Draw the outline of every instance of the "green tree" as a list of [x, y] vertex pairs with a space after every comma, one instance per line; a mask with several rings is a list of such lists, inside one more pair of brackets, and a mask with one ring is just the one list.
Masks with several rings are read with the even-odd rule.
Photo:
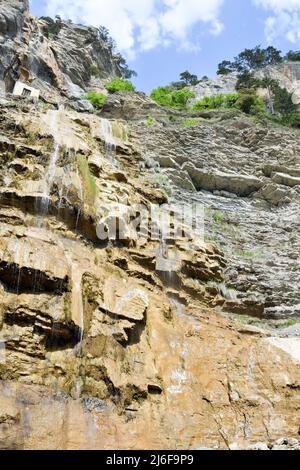
[[300, 129], [300, 109], [298, 109], [294, 111], [283, 117], [282, 121], [281, 122], [286, 125], [290, 127]]
[[240, 96], [239, 94], [230, 93], [226, 94], [221, 93], [214, 96], [209, 97], [207, 96], [205, 97], [194, 105], [194, 109], [197, 110], [210, 110], [224, 108], [234, 108]]
[[197, 75], [192, 74], [188, 71], [187, 71], [180, 73], [180, 80], [185, 83], [186, 86], [190, 86], [189, 85], [193, 86], [198, 84], [199, 82]]
[[280, 63], [284, 60], [281, 55], [281, 51], [278, 50], [272, 46], [267, 47], [266, 49], [262, 49], [259, 45], [252, 49], [246, 49], [239, 54], [234, 60], [233, 62], [225, 60], [219, 64], [218, 69], [218, 75], [226, 75], [232, 72], [236, 71], [242, 74], [251, 72], [268, 65], [275, 65]]
[[252, 115], [261, 116], [265, 114], [265, 102], [252, 91], [245, 91], [240, 94], [240, 96], [238, 100], [237, 99], [236, 105], [240, 110], [246, 114]]
[[130, 69], [124, 57], [119, 53], [114, 55], [114, 59], [117, 63], [121, 71], [122, 78], [126, 80], [128, 80], [132, 78], [137, 76], [137, 74], [134, 70]]
[[299, 61], [300, 63], [300, 51], [290, 51], [286, 54], [285, 59], [288, 61]]
[[223, 60], [218, 66], [218, 69], [217, 74], [220, 75], [227, 75], [235, 71], [235, 65], [234, 63], [227, 60]]

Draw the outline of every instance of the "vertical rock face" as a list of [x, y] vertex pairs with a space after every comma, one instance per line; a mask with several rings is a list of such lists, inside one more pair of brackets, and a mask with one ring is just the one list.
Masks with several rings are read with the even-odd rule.
[[[119, 72], [114, 57], [95, 29], [29, 16], [25, 2], [1, 2], [2, 66], [3, 79], [22, 77], [37, 87], [50, 102], [65, 99], [65, 108], [9, 96], [0, 101], [0, 449], [188, 449], [299, 448], [300, 333], [299, 256], [300, 146], [297, 132], [261, 124], [237, 112], [209, 113], [193, 127], [183, 128], [180, 113], [171, 114], [141, 94], [122, 93], [110, 95], [101, 114], [74, 111], [73, 98], [92, 82], [87, 67], [98, 67], [99, 76], [94, 83]], [[181, 209], [202, 209], [187, 220], [181, 220]], [[150, 114], [155, 118], [153, 127], [146, 125]], [[197, 224], [205, 221], [204, 237]], [[147, 224], [140, 223], [145, 213]]]
[[[1, 105], [0, 278], [0, 448], [21, 449], [173, 449], [273, 447], [297, 447], [299, 427], [299, 333], [296, 325], [289, 327], [287, 321], [300, 317], [296, 302], [299, 271], [291, 269], [290, 253], [276, 245], [288, 242], [288, 234], [281, 231], [280, 212], [272, 200], [264, 201], [269, 186], [295, 192], [293, 202], [284, 201], [284, 211], [291, 203], [296, 210], [299, 200], [298, 189], [270, 180], [277, 174], [266, 133], [273, 143], [277, 139], [282, 172], [289, 173], [285, 153], [289, 139], [289, 162], [297, 173], [299, 155], [297, 138], [292, 132], [267, 129], [241, 116], [217, 122], [205, 122], [197, 128], [183, 130], [158, 108], [156, 129], [149, 129], [143, 120], [153, 104], [141, 95], [113, 96], [112, 112], [123, 119], [106, 122], [97, 115], [66, 110], [44, 109], [23, 100], [9, 101]], [[167, 201], [166, 195], [159, 187], [163, 178], [172, 190], [172, 210], [175, 214], [181, 203], [197, 202], [207, 207], [205, 240], [185, 225], [162, 240], [148, 233], [143, 237], [137, 236], [131, 210], [135, 203], [149, 209], [150, 203], [161, 205]], [[249, 248], [254, 239], [272, 250], [272, 265], [267, 261], [237, 254]], [[138, 115], [124, 123], [123, 111], [131, 108], [136, 100], [140, 103]], [[107, 242], [100, 237], [110, 227], [113, 220], [117, 221], [116, 237]], [[198, 193], [192, 193], [180, 186], [182, 175], [194, 182]], [[294, 224], [293, 242], [297, 247], [299, 230]], [[225, 145], [224, 135], [235, 141], [230, 148]], [[263, 154], [265, 177], [259, 172]], [[145, 169], [151, 160], [156, 172]], [[169, 169], [179, 172], [174, 181]], [[165, 167], [158, 170], [156, 159]], [[235, 165], [243, 170], [239, 177]], [[226, 190], [217, 187], [226, 183]]]
[[11, 80], [10, 70], [14, 67], [15, 58], [18, 50], [23, 47], [25, 18], [29, 10], [29, 5], [27, 0], [1, 0], [0, 5], [0, 82], [2, 91], [11, 90], [13, 83]]

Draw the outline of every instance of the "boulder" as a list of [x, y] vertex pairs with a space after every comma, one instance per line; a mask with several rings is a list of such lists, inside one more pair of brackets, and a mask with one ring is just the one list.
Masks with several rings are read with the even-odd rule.
[[210, 191], [221, 190], [233, 193], [239, 196], [244, 197], [248, 196], [257, 191], [263, 186], [263, 182], [260, 179], [253, 176], [225, 173], [218, 171], [211, 172], [209, 171], [197, 169], [194, 165], [190, 163], [183, 164], [183, 169], [187, 171], [195, 187], [198, 191], [203, 190]]

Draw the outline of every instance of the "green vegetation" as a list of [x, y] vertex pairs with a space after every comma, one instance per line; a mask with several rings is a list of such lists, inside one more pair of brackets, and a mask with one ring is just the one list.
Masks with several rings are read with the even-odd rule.
[[235, 71], [241, 74], [247, 72], [251, 72], [267, 66], [268, 65], [275, 65], [283, 62], [283, 57], [281, 56], [281, 52], [272, 46], [267, 47], [266, 49], [262, 49], [259, 45], [252, 49], [246, 49], [242, 52], [235, 58], [233, 62], [225, 60], [219, 64], [217, 73], [220, 75], [225, 75]]
[[[300, 61], [300, 51], [290, 51], [283, 57], [280, 51], [271, 46], [263, 49], [259, 46], [252, 49], [246, 49], [242, 52], [232, 61], [225, 60], [218, 65], [218, 75], [226, 75], [232, 72], [238, 72], [238, 79], [236, 88], [243, 96], [238, 100], [236, 104], [243, 112], [261, 117], [265, 117], [286, 126], [300, 128], [300, 117], [298, 109], [293, 103], [291, 94], [285, 89], [280, 87], [279, 82], [267, 77], [260, 79], [254, 76], [256, 71], [269, 65], [276, 65], [286, 61]], [[256, 97], [256, 92], [259, 88], [266, 89], [268, 96], [268, 113], [262, 101]]]
[[286, 126], [294, 128], [300, 129], [300, 110], [298, 109], [281, 118], [280, 123]]
[[153, 90], [150, 96], [156, 103], [162, 106], [179, 110], [188, 110], [188, 103], [190, 99], [195, 97], [195, 94], [187, 87], [193, 86], [199, 83], [200, 81], [197, 76], [187, 71], [180, 73], [180, 81], [176, 81], [167, 86], [159, 87]]
[[187, 128], [189, 127], [193, 127], [199, 125], [199, 119], [195, 118], [185, 118], [187, 119], [183, 119], [180, 124], [182, 128], [183, 127]]
[[209, 97], [207, 96], [202, 100], [198, 101], [194, 106], [195, 111], [196, 110], [209, 110], [223, 108], [230, 108], [234, 107], [239, 98], [239, 94], [233, 94], [229, 93], [231, 94], [220, 94], [213, 96]]
[[194, 110], [202, 111], [206, 111], [218, 109], [238, 109], [242, 111], [247, 114], [256, 115], [263, 115], [265, 112], [265, 104], [263, 100], [250, 91], [247, 92], [232, 94], [234, 93], [225, 94], [220, 94], [210, 97], [206, 97], [202, 100], [197, 102], [194, 107]]
[[164, 192], [166, 196], [171, 196], [172, 194], [172, 188], [169, 179], [166, 175], [157, 173], [150, 176], [149, 181], [153, 186], [160, 189]]
[[[179, 81], [173, 82], [169, 85], [159, 87], [153, 90], [150, 96], [158, 105], [181, 111], [206, 111], [228, 109], [239, 111], [259, 119], [270, 120], [289, 127], [300, 128], [300, 110], [293, 102], [291, 93], [280, 86], [279, 82], [268, 77], [258, 78], [254, 75], [256, 71], [270, 65], [276, 65], [288, 60], [293, 61], [300, 60], [300, 51], [290, 51], [284, 58], [280, 51], [271, 46], [264, 49], [259, 46], [252, 49], [244, 49], [233, 61], [225, 60], [218, 65], [218, 75], [225, 75], [237, 71], [237, 93], [220, 94], [202, 99], [194, 104], [193, 108], [189, 106], [189, 101], [196, 96], [190, 88], [207, 79], [205, 75], [200, 81], [197, 76], [187, 71], [181, 73]], [[176, 116], [169, 116], [170, 122], [178, 123], [183, 127], [189, 127], [196, 126], [200, 121], [193, 117], [183, 119]], [[263, 89], [265, 98], [258, 96], [258, 89]], [[152, 125], [150, 120], [148, 126]]]
[[135, 71], [130, 69], [128, 66], [127, 62], [121, 54], [116, 52], [116, 44], [115, 40], [111, 37], [109, 30], [105, 27], [101, 25], [98, 29], [98, 33], [101, 40], [105, 42], [111, 51], [113, 55], [114, 61], [117, 65], [121, 73], [122, 78], [127, 79], [129, 79], [137, 75]]
[[57, 14], [54, 21], [51, 17], [41, 17], [41, 20], [45, 21], [47, 24], [46, 29], [44, 26], [43, 31], [44, 36], [48, 38], [51, 36], [55, 38], [56, 37], [57, 37], [62, 27], [62, 20], [60, 16], [58, 15]]
[[107, 99], [107, 97], [105, 94], [97, 92], [97, 91], [94, 90], [89, 92], [83, 97], [86, 99], [97, 109], [102, 109]]
[[299, 61], [300, 63], [300, 51], [289, 51], [285, 57], [285, 60], [290, 61]]
[[180, 79], [184, 84], [186, 86], [194, 86], [198, 84], [199, 82], [197, 75], [193, 74], [192, 75], [189, 71], [185, 71], [180, 74]]
[[170, 86], [166, 86], [164, 87], [159, 87], [153, 90], [150, 96], [156, 103], [162, 106], [176, 109], [181, 110], [186, 110], [188, 107], [188, 103], [189, 99], [194, 98], [195, 94], [188, 88], [184, 88], [180, 90], [175, 90]]
[[118, 77], [117, 77], [112, 80], [112, 81], [105, 85], [105, 87], [109, 92], [114, 93], [120, 91], [134, 92], [135, 88], [133, 84], [128, 80], [123, 79]]
[[214, 212], [213, 216], [213, 220], [216, 225], [220, 225], [224, 223], [225, 217], [224, 219], [224, 214], [222, 212], [218, 211]]
[[256, 95], [250, 90], [243, 92], [239, 94], [239, 98], [236, 103], [236, 105], [240, 110], [246, 114], [252, 115], [254, 116], [263, 117], [265, 114], [266, 105], [263, 99]]
[[300, 320], [298, 319], [290, 319], [283, 323], [280, 323], [279, 328], [282, 329], [290, 327], [295, 325], [299, 323], [300, 323]]
[[[262, 79], [256, 78], [253, 73], [245, 72], [238, 77], [237, 89], [242, 93], [250, 98], [250, 96], [257, 98], [256, 93], [257, 89], [261, 88], [266, 90], [269, 97], [269, 112], [267, 113], [262, 108], [259, 102], [252, 103], [252, 112], [249, 114], [265, 115], [266, 118], [272, 119], [284, 125], [292, 127], [300, 127], [300, 117], [298, 107], [293, 103], [291, 94], [286, 89], [282, 88], [276, 80], [266, 77]], [[245, 113], [246, 112], [244, 108], [247, 107], [247, 101], [242, 109]]]
[[77, 157], [77, 164], [78, 168], [81, 178], [83, 186], [84, 198], [85, 202], [91, 206], [95, 205], [94, 204], [97, 192], [96, 178], [92, 174], [90, 170], [88, 162], [84, 155], [80, 154]]
[[194, 86], [198, 84], [201, 80], [198, 79], [197, 75], [193, 74], [192, 75], [189, 71], [185, 71], [180, 74], [180, 81], [176, 81], [171, 83], [170, 87], [174, 90], [180, 90], [188, 86]]
[[242, 251], [238, 251], [237, 254], [238, 256], [246, 258], [253, 258], [255, 256], [254, 252], [247, 250], [240, 250]]
[[146, 120], [146, 124], [148, 127], [152, 127], [156, 125], [157, 123], [156, 119], [154, 117], [150, 116], [148, 116]]

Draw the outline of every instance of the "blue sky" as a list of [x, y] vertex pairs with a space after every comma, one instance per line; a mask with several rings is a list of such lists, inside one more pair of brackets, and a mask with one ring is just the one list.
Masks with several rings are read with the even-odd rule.
[[246, 47], [253, 47], [259, 44], [266, 46], [271, 44], [284, 51], [300, 49], [300, 0], [63, 0], [30, 0], [32, 13], [38, 16], [59, 14], [65, 18], [70, 18], [74, 21], [89, 24], [106, 26], [116, 40], [120, 50], [127, 59], [130, 67], [137, 71], [138, 77], [134, 80], [138, 89], [149, 93], [154, 87], [167, 84], [178, 79], [180, 73], [186, 69], [200, 76], [206, 75], [211, 76], [215, 75], [218, 63], [225, 59], [231, 59]]

